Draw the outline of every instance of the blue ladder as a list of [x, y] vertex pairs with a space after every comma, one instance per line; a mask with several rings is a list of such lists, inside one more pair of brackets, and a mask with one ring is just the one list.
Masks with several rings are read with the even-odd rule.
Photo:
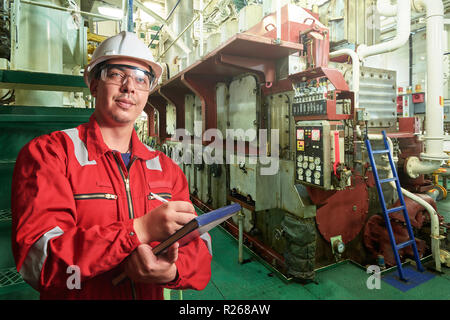
[[[415, 260], [417, 268], [420, 272], [424, 272], [419, 256], [414, 235], [411, 226], [410, 221], [401, 188], [397, 172], [392, 157], [391, 151], [387, 139], [386, 132], [382, 131], [385, 149], [381, 150], [372, 150], [370, 141], [367, 137], [365, 141], [375, 180], [380, 203], [382, 207], [384, 219], [387, 227], [392, 248], [397, 265], [399, 276], [402, 281], [407, 281], [404, 274], [398, 250], [406, 247], [412, 245]], [[389, 214], [403, 210], [403, 214], [407, 228], [410, 240], [403, 243], [397, 244], [396, 243], [391, 224]], [[386, 207], [385, 201], [381, 185], [383, 183], [387, 183], [395, 181], [397, 191], [401, 206], [388, 209]], [[376, 166], [374, 154], [387, 154], [389, 159], [390, 166], [393, 174], [393, 178], [383, 179], [380, 180]]]

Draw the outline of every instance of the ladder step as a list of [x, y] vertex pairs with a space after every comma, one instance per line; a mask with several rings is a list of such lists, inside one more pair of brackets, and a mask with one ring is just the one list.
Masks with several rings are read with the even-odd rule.
[[380, 183], [385, 183], [395, 181], [398, 179], [394, 178], [389, 178], [387, 179], [382, 179], [380, 181], [379, 179]]
[[382, 150], [373, 150], [372, 153], [375, 154], [389, 153], [390, 151], [388, 149], [384, 149]]
[[403, 206], [398, 206], [400, 207], [396, 207], [389, 209], [387, 209], [386, 213], [389, 214], [395, 212], [400, 211], [406, 208]]
[[414, 242], [414, 240], [409, 240], [403, 243], [399, 244], [396, 246], [397, 250], [399, 250], [403, 248], [413, 244]]

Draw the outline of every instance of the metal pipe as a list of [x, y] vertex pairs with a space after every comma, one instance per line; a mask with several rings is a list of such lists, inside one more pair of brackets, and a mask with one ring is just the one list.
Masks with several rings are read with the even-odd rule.
[[[125, 13], [121, 19], [121, 31], [126, 31], [127, 21]], [[127, 0], [122, 0], [122, 12], [125, 12], [126, 10], [126, 6]]]
[[199, 18], [199, 14], [197, 14], [194, 18], [182, 31], [173, 41], [158, 58], [157, 60], [159, 61], [166, 53], [181, 37], [193, 24]]
[[[153, 17], [157, 16], [158, 18], [157, 20], [161, 23], [162, 23], [155, 36], [151, 41], [149, 45], [149, 47], [151, 46], [153, 42], [158, 36], [160, 32], [166, 24], [172, 15], [174, 11], [179, 4], [181, 0], [178, 0], [175, 6], [174, 6], [165, 20], [151, 10], [146, 7], [142, 4], [139, 1], [135, 0], [136, 5], [137, 4], [139, 3], [138, 7], [142, 10], [147, 13], [151, 12]], [[174, 38], [172, 30], [167, 30], [170, 28], [166, 28], [166, 32], [168, 33], [172, 40]], [[185, 52], [187, 51], [183, 49], [185, 48], [179, 47], [185, 51]], [[182, 46], [185, 46], [184, 42]], [[189, 48], [188, 51], [190, 51]]]
[[133, 15], [133, 0], [128, 0], [128, 11], [127, 16], [128, 14], [127, 25], [127, 31], [132, 32], [134, 32]]
[[390, 0], [378, 0], [377, 3], [377, 10], [380, 15], [387, 17], [392, 17], [396, 15], [397, 13], [397, 6], [391, 4]]
[[430, 173], [439, 168], [441, 161], [448, 159], [448, 155], [443, 152], [443, 135], [444, 131], [443, 126], [443, 55], [443, 47], [442, 43], [444, 26], [443, 22], [444, 16], [444, 8], [441, 0], [414, 0], [413, 4], [416, 10], [420, 7], [426, 7], [426, 30], [427, 34], [426, 38], [427, 46], [427, 85], [425, 126], [426, 132], [423, 138], [425, 141], [425, 153], [421, 153], [422, 160], [433, 162], [434, 166], [430, 165], [415, 170], [415, 173]]
[[351, 57], [352, 61], [352, 84], [353, 90], [355, 97], [354, 96], [355, 102], [355, 109], [359, 107], [359, 102], [360, 80], [360, 63], [358, 55], [356, 52], [350, 49], [340, 49], [342, 50], [335, 51], [329, 54], [330, 58], [331, 58], [343, 55], [347, 55]]
[[409, 86], [412, 87], [413, 85], [413, 33], [411, 33], [409, 39]]
[[200, 16], [199, 27], [200, 31], [199, 56], [202, 57], [204, 52], [204, 40], [203, 25], [204, 21], [203, 10], [203, 4], [204, 6], [203, 0], [200, 0]]
[[277, 42], [281, 41], [281, 0], [276, 0], [276, 40]]
[[44, 3], [37, 2], [25, 0], [20, 0], [21, 3], [39, 6], [67, 12], [79, 14], [87, 16], [94, 17], [106, 20], [110, 20], [119, 21], [123, 18], [119, 18], [97, 14], [86, 12], [58, 6]]
[[[440, 254], [440, 246], [439, 223], [439, 219], [436, 210], [427, 202], [421, 198], [405, 189], [401, 188], [402, 193], [409, 198], [414, 201], [421, 205], [427, 210], [430, 215], [431, 225], [431, 230], [432, 254], [435, 261], [435, 266], [437, 271], [441, 271]], [[388, 179], [393, 177], [392, 172], [389, 167]], [[395, 182], [390, 182], [390, 185], [396, 190], [396, 186]]]
[[[439, 219], [436, 210], [427, 202], [421, 198], [405, 189], [401, 188], [402, 194], [421, 205], [426, 209], [430, 216], [431, 224], [432, 255], [435, 261], [436, 270], [441, 271], [440, 258], [440, 247], [439, 223]], [[383, 140], [383, 136], [380, 134], [368, 134], [368, 138], [371, 140]], [[378, 167], [378, 169], [388, 171], [388, 178], [393, 178], [391, 167], [389, 165], [384, 167]], [[395, 163], [399, 160], [393, 157], [393, 145], [391, 140], [388, 136], [386, 141], [388, 141], [392, 158]], [[362, 137], [361, 127], [357, 126], [356, 130], [358, 137]], [[390, 184], [396, 191], [397, 187], [394, 181], [390, 182]]]
[[164, 19], [152, 10], [147, 7], [139, 1], [138, 0], [134, 0], [134, 1], [133, 5], [140, 9], [152, 17], [157, 21], [162, 24], [164, 24], [166, 23], [168, 18], [166, 20]]
[[[158, 56], [157, 61], [161, 61], [160, 60], [167, 52], [181, 37], [197, 20], [200, 16], [198, 13], [192, 20], [181, 32], [165, 50], [163, 53]], [[207, 8], [214, 0], [210, 0], [206, 6], [204, 8], [201, 13], [203, 14], [204, 12]]]
[[239, 230], [238, 245], [238, 261], [241, 265], [243, 261], [243, 225], [244, 215], [242, 209], [241, 210], [238, 214], [238, 226]]
[[391, 41], [383, 43], [379, 43], [371, 46], [364, 45], [358, 46], [357, 52], [361, 60], [362, 60], [370, 56], [376, 55], [382, 53], [394, 51], [404, 45], [408, 41], [410, 33], [411, 27], [410, 25], [411, 21], [411, 7], [410, 0], [399, 0], [396, 6], [397, 10], [397, 33], [394, 39]]
[[[149, 48], [151, 44], [156, 37], [162, 29], [166, 32], [171, 40], [174, 40], [176, 36], [175, 35], [172, 29], [167, 26], [166, 24], [172, 13], [173, 12], [170, 13], [166, 19], [164, 19], [160, 16], [137, 0], [134, 0], [134, 4], [135, 6], [151, 16], [157, 21], [162, 24], [155, 37], [151, 42], [149, 46]], [[176, 43], [178, 47], [184, 51], [186, 53], [190, 53], [190, 50], [183, 41], [180, 41]]]

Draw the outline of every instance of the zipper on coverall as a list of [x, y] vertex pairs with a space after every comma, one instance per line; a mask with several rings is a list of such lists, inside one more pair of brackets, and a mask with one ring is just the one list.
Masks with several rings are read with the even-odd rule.
[[[129, 212], [129, 217], [130, 219], [134, 219], [134, 212], [131, 194], [130, 184], [129, 173], [130, 170], [132, 165], [137, 158], [138, 157], [133, 157], [133, 158], [130, 163], [128, 169], [128, 174], [126, 178], [125, 175], [122, 169], [119, 161], [116, 156], [114, 152], [113, 151], [113, 155], [115, 160], [117, 164], [124, 183], [127, 197], [128, 208]], [[136, 299], [136, 295], [134, 283], [131, 279], [130, 281], [132, 290], [132, 297], [134, 301]]]

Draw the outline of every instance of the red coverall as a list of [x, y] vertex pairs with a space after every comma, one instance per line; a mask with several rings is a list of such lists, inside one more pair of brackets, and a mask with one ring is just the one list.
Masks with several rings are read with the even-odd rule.
[[[112, 280], [123, 272], [122, 263], [140, 243], [133, 227], [133, 219], [142, 216], [162, 203], [150, 197], [150, 192], [175, 200], [189, 201], [189, 191], [187, 181], [179, 166], [161, 152], [153, 150], [140, 142], [134, 129], [132, 136], [132, 153], [129, 170], [127, 170], [119, 153], [108, 148], [104, 142], [96, 119], [92, 115], [90, 121], [75, 128], [56, 132], [33, 139], [19, 153], [13, 175], [12, 192], [12, 246], [17, 269], [28, 283], [40, 292], [42, 299], [163, 299], [163, 288], [203, 290], [211, 277], [210, 236], [198, 238], [179, 249], [179, 256], [176, 262], [179, 277], [166, 285], [135, 283], [128, 279], [116, 286], [112, 286]], [[76, 269], [72, 266], [78, 267], [81, 275], [81, 289], [66, 285]]]

